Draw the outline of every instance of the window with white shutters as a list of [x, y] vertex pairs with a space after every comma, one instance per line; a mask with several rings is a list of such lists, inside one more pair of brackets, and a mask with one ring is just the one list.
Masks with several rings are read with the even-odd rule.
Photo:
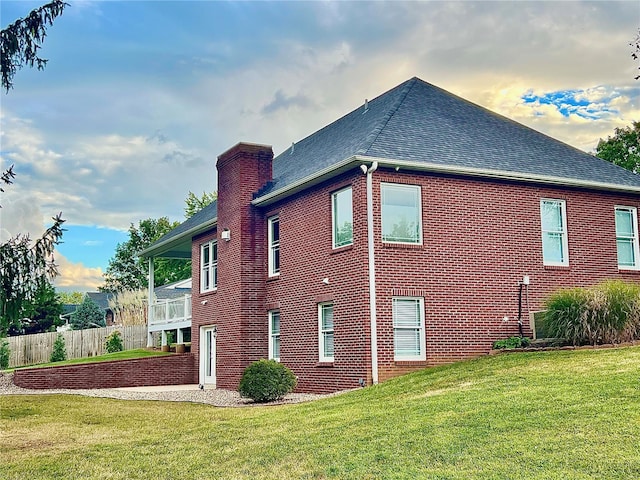
[[395, 360], [426, 360], [424, 317], [424, 307], [423, 298], [403, 297], [393, 298], [392, 310], [394, 333], [394, 356]]

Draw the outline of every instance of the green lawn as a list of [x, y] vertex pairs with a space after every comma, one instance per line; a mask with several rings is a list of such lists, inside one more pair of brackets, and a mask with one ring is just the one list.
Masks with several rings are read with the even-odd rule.
[[542, 352], [499, 355], [423, 371], [357, 391], [314, 402], [295, 405], [223, 409], [199, 404], [129, 401], [58, 395], [0, 396], [0, 479], [66, 478], [143, 479], [329, 479], [640, 479], [640, 347], [616, 349]]
[[[140, 348], [96, 356], [72, 359], [58, 362], [54, 362], [27, 366], [18, 368], [35, 368], [52, 366], [56, 366], [76, 364], [92, 363], [116, 360], [142, 358], [152, 356], [168, 355], [171, 353], [150, 349]], [[12, 371], [13, 369], [7, 370]]]

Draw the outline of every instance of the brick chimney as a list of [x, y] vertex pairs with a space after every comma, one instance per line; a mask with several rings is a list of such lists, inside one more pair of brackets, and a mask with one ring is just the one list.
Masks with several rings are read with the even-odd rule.
[[[243, 370], [251, 361], [268, 357], [267, 322], [265, 307], [266, 224], [263, 215], [251, 202], [254, 194], [267, 182], [271, 180], [273, 153], [271, 146], [239, 143], [219, 156], [217, 161], [218, 179], [218, 288], [215, 304], [214, 321], [218, 325], [217, 358], [217, 383], [222, 388], [237, 388]], [[229, 233], [229, 240], [225, 240], [221, 235], [227, 229]]]

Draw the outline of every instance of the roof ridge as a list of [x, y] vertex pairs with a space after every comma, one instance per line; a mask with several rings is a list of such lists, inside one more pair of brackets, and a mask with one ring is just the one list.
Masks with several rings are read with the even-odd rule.
[[380, 121], [378, 125], [372, 130], [363, 143], [363, 148], [357, 150], [359, 154], [367, 155], [369, 151], [388, 123], [400, 107], [406, 98], [409, 92], [417, 82], [418, 78], [414, 76], [406, 82], [400, 95], [397, 101], [387, 113]]

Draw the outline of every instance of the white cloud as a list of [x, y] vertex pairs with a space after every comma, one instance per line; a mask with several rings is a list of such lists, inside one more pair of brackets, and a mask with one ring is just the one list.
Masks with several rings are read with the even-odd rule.
[[54, 284], [57, 289], [67, 291], [96, 291], [98, 287], [104, 284], [104, 281], [102, 269], [98, 267], [94, 268], [84, 266], [82, 263], [72, 263], [59, 253], [55, 253], [55, 259], [60, 275], [54, 279]]

